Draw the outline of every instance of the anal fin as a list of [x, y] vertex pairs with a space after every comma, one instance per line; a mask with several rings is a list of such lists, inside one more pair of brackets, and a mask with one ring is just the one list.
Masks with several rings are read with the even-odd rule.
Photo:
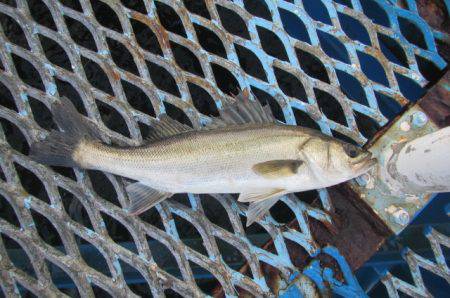
[[247, 227], [251, 225], [255, 222], [261, 219], [279, 199], [279, 197], [277, 196], [261, 201], [259, 201], [250, 203], [249, 207], [246, 214], [247, 216], [247, 220], [246, 225]]
[[273, 197], [277, 197], [282, 195], [286, 192], [285, 191], [284, 189], [266, 189], [252, 192], [242, 193], [239, 196], [238, 201], [241, 202], [250, 202], [266, 200]]
[[159, 191], [148, 186], [140, 182], [129, 184], [126, 188], [127, 193], [130, 200], [130, 205], [128, 211], [130, 214], [137, 215], [145, 211], [171, 196], [171, 193], [163, 192]]

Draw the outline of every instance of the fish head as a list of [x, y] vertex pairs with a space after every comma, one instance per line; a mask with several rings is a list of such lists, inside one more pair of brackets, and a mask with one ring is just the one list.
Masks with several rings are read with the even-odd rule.
[[337, 175], [340, 177], [345, 178], [345, 180], [351, 179], [359, 176], [363, 174], [373, 167], [377, 163], [377, 159], [372, 157], [372, 153], [359, 147], [352, 144], [347, 143], [334, 140], [329, 144], [330, 148], [330, 156], [331, 160], [330, 165], [333, 169], [330, 175]]
[[330, 185], [337, 184], [342, 182], [359, 176], [366, 172], [375, 165], [377, 161], [370, 152], [357, 146], [328, 137], [319, 137], [311, 138], [306, 145], [301, 147], [301, 155], [305, 158], [311, 169], [320, 180], [325, 184]]

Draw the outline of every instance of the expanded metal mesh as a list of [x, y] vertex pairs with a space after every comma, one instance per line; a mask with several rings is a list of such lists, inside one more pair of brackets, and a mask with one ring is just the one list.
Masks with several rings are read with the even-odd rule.
[[[144, 138], [151, 118], [163, 113], [195, 127], [203, 126], [221, 107], [221, 102], [239, 89], [250, 88], [260, 101], [269, 103], [279, 121], [318, 128], [328, 134], [362, 144], [402, 106], [417, 98], [417, 91], [433, 77], [429, 69], [442, 70], [446, 64], [437, 52], [432, 32], [424, 21], [414, 14], [390, 5], [387, 1], [142, 1], [20, 1], [0, 2], [0, 81], [3, 86], [0, 110], [3, 130], [0, 147], [2, 206], [8, 216], [0, 221], [3, 243], [0, 248], [1, 286], [6, 295], [17, 296], [24, 289], [41, 296], [58, 296], [60, 292], [55, 285], [72, 280], [76, 288], [65, 292], [89, 297], [103, 290], [114, 296], [131, 296], [144, 291], [125, 279], [125, 272], [146, 280], [153, 296], [169, 295], [170, 290], [186, 296], [202, 296], [210, 290], [198, 285], [201, 276], [211, 274], [222, 287], [225, 295], [234, 295], [237, 287], [257, 296], [272, 294], [260, 265], [261, 261], [277, 268], [284, 279], [295, 269], [288, 254], [285, 242], [290, 241], [299, 245], [311, 256], [320, 249], [312, 237], [308, 222], [310, 217], [327, 225], [332, 225], [328, 212], [333, 211], [326, 190], [319, 190], [320, 209], [303, 202], [304, 194], [286, 196], [277, 207], [299, 223], [300, 230], [286, 228], [271, 214], [249, 229], [244, 228], [246, 207], [229, 196], [203, 196], [189, 195], [167, 200], [139, 217], [129, 216], [121, 207], [129, 206], [122, 178], [98, 172], [45, 167], [30, 160], [27, 156], [29, 143], [43, 138], [54, 125], [48, 107], [62, 95], [68, 96], [80, 111], [96, 123], [106, 139], [117, 144], [138, 145]], [[249, 264], [247, 272], [241, 272], [230, 263], [223, 252], [225, 247], [239, 259]], [[188, 242], [182, 234], [196, 232], [202, 240], [200, 244]], [[271, 253], [260, 244], [272, 238], [275, 250]], [[266, 236], [259, 242], [248, 235], [262, 232]], [[412, 27], [416, 34], [410, 35], [404, 26]]]
[[433, 297], [426, 287], [421, 271], [422, 270], [428, 271], [444, 279], [448, 283], [450, 283], [450, 270], [447, 264], [445, 256], [443, 252], [443, 247], [450, 248], [450, 238], [429, 227], [426, 229], [424, 233], [428, 240], [434, 256], [432, 260], [427, 259], [421, 256], [410, 249], [406, 248], [402, 251], [403, 257], [407, 263], [412, 277], [413, 285], [395, 276], [389, 272], [383, 277], [382, 281], [387, 290], [389, 297], [400, 297], [398, 293], [403, 293], [413, 297]]

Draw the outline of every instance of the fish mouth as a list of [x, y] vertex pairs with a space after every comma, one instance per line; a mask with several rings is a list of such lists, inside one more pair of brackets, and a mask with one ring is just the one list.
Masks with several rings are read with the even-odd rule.
[[353, 168], [357, 171], [366, 171], [373, 167], [378, 162], [376, 158], [373, 158], [371, 153], [369, 152], [364, 153], [366, 154], [361, 154], [361, 155], [354, 159], [353, 159], [351, 163]]

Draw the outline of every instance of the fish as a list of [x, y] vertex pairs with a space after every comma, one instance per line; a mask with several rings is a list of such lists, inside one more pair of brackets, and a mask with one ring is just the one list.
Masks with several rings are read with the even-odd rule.
[[338, 140], [313, 129], [281, 123], [274, 118], [268, 105], [262, 106], [246, 88], [237, 94], [232, 101], [225, 103], [219, 117], [212, 117], [209, 124], [197, 129], [181, 123], [164, 114], [152, 120], [150, 132], [146, 140], [140, 146], [116, 146], [103, 143], [98, 129], [91, 120], [79, 114], [69, 99], [62, 97], [50, 106], [59, 130], [52, 130], [45, 139], [34, 143], [30, 146], [30, 155], [33, 160], [47, 165], [73, 167], [107, 172], [135, 180], [125, 187], [131, 204], [126, 208], [130, 215], [137, 215], [177, 193], [211, 194], [216, 193], [239, 193], [238, 201], [250, 203], [247, 212], [247, 226], [261, 219], [282, 195], [332, 186], [359, 176], [378, 163], [371, 153], [357, 146]]

